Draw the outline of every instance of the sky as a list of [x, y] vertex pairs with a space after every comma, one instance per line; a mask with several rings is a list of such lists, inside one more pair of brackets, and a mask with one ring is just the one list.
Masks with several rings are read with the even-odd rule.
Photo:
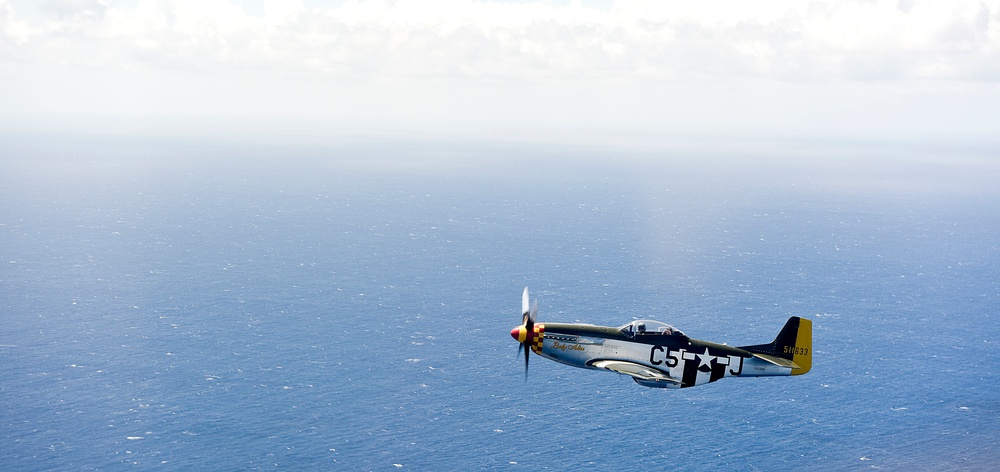
[[495, 134], [625, 134], [885, 139], [995, 142], [1000, 127], [1000, 0], [708, 1], [441, 1], [99, 0], [0, 1], [0, 122], [23, 127], [84, 127], [102, 123], [126, 123], [133, 128], [252, 127], [293, 130], [304, 127], [365, 131], [414, 130]]

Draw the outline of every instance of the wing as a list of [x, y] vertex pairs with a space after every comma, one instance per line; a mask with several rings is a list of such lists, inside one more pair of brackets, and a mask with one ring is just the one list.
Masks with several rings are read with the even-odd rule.
[[640, 364], [627, 361], [617, 360], [600, 360], [592, 363], [592, 366], [630, 376], [634, 379], [645, 381], [652, 381], [657, 382], [662, 381], [674, 383], [680, 385], [682, 382], [669, 376], [664, 372], [660, 370]]

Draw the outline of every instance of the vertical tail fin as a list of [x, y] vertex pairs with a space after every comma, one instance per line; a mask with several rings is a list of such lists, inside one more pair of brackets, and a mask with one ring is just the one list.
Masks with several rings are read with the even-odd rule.
[[773, 356], [788, 360], [796, 364], [797, 368], [793, 368], [791, 375], [801, 375], [807, 373], [811, 368], [812, 342], [812, 328], [810, 320], [798, 317], [790, 317], [775, 339], [770, 344], [757, 345], [740, 348], [755, 353]]

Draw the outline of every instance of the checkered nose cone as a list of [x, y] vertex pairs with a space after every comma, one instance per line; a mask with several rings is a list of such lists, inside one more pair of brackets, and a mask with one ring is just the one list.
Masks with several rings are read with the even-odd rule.
[[536, 353], [536, 354], [541, 352], [543, 346], [544, 332], [544, 324], [536, 323], [533, 327], [531, 335], [530, 344], [532, 351]]

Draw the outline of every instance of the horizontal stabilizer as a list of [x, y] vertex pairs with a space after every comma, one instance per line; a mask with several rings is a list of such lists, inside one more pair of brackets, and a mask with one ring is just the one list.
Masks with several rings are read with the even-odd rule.
[[768, 355], [767, 354], [753, 353], [753, 356], [779, 366], [783, 367], [787, 367], [793, 369], [801, 369], [801, 367], [797, 364], [792, 361], [774, 356]]

